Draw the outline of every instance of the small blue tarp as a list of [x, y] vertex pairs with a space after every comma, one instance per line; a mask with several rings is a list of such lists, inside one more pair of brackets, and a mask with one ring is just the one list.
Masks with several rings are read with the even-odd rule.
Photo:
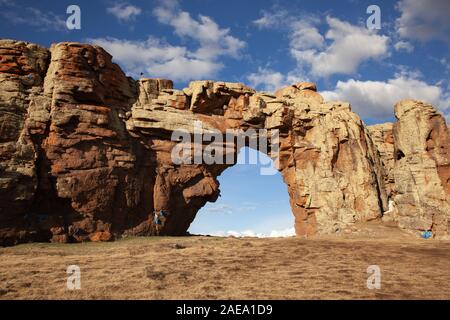
[[424, 231], [422, 234], [422, 238], [427, 239], [431, 238], [433, 234], [432, 233], [431, 231]]

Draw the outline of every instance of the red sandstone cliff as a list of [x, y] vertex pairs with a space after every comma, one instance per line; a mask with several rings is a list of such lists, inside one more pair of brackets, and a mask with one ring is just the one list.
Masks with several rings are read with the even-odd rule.
[[[302, 236], [340, 232], [359, 222], [382, 218], [391, 198], [397, 205], [395, 211], [387, 215], [402, 228], [415, 232], [430, 230], [439, 238], [450, 238], [450, 137], [444, 119], [433, 107], [417, 101], [404, 101], [397, 104], [395, 111], [398, 121], [393, 125], [367, 127], [345, 102], [324, 102], [313, 84], [301, 83], [279, 90], [274, 95], [258, 92], [242, 84], [206, 81], [194, 81], [184, 90], [174, 90], [171, 80], [127, 78], [108, 53], [96, 46], [74, 43], [59, 43], [48, 50], [33, 44], [9, 40], [0, 40], [0, 244], [7, 245], [30, 241], [56, 241], [60, 242], [109, 240], [122, 234], [143, 235], [184, 235], [199, 209], [208, 201], [215, 201], [219, 194], [218, 175], [230, 165], [222, 164], [174, 164], [171, 159], [171, 152], [176, 143], [169, 138], [174, 130], [183, 129], [192, 134], [195, 121], [201, 121], [204, 128], [224, 133], [226, 129], [277, 129], [280, 133], [279, 169], [288, 187], [297, 235]], [[160, 210], [169, 212], [163, 229], [157, 230], [153, 224], [153, 213]]]

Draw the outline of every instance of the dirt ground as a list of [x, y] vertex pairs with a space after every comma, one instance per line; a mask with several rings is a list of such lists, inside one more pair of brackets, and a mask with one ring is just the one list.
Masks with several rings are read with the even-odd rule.
[[[389, 240], [373, 234], [362, 234], [358, 236], [347, 236], [311, 239], [285, 238], [223, 238], [194, 236], [190, 237], [130, 238], [108, 243], [58, 244], [28, 244], [0, 249], [0, 299], [450, 299], [450, 241], [412, 239], [406, 235], [392, 236]], [[81, 290], [67, 290], [68, 265], [79, 265], [81, 272]], [[379, 265], [381, 272], [381, 288], [369, 290], [367, 286], [368, 265]]]

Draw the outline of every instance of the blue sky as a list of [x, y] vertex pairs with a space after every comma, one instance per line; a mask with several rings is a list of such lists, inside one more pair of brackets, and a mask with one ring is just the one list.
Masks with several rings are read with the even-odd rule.
[[[104, 47], [129, 75], [136, 77], [142, 72], [148, 77], [163, 77], [173, 79], [177, 88], [184, 88], [190, 80], [206, 79], [243, 82], [261, 90], [271, 91], [294, 82], [307, 80], [316, 82], [319, 90], [326, 99], [350, 101], [354, 110], [369, 124], [393, 120], [393, 104], [403, 98], [414, 98], [426, 100], [436, 106], [450, 119], [450, 85], [448, 79], [450, 68], [450, 0], [416, 0], [382, 1], [345, 0], [339, 1], [322, 0], [312, 1], [300, 0], [256, 1], [235, 0], [219, 1], [212, 0], [170, 1], [144, 0], [52, 1], [0, 0], [0, 37], [30, 41], [49, 47], [53, 42], [72, 41], [96, 43]], [[203, 223], [210, 232], [247, 229], [267, 233], [274, 229], [273, 215], [290, 212], [280, 175], [260, 177], [256, 167], [241, 168], [236, 166], [227, 170], [220, 178], [223, 196], [217, 203], [203, 208], [193, 227], [200, 228]], [[71, 3], [81, 7], [81, 30], [67, 30], [65, 22], [67, 18], [66, 9]], [[377, 4], [381, 10], [381, 30], [367, 30], [367, 6]], [[231, 203], [248, 208], [246, 215], [241, 214]], [[286, 221], [284, 228], [292, 225], [289, 216], [276, 221]], [[273, 210], [267, 203], [285, 201]]]
[[[260, 175], [261, 163], [273, 165], [272, 161], [268, 156], [249, 148], [242, 148], [238, 156], [238, 164], [224, 171], [219, 178], [221, 195], [215, 203], [208, 203], [199, 212], [189, 230], [192, 233], [208, 233], [216, 235], [235, 235], [242, 234], [250, 236], [265, 235], [280, 236], [294, 234], [294, 217], [290, 211], [289, 198], [287, 191], [287, 187], [284, 183], [280, 173], [272, 175]], [[251, 153], [253, 157], [263, 157], [257, 164], [249, 164], [248, 158]]]

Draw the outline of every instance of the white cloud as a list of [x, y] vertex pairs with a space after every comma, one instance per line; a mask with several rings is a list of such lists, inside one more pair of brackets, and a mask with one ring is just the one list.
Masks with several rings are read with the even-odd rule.
[[406, 41], [399, 41], [395, 43], [394, 47], [396, 51], [402, 51], [402, 50], [407, 52], [410, 53], [414, 50], [414, 46], [410, 43]]
[[238, 210], [242, 212], [255, 211], [257, 209], [259, 204], [257, 203], [252, 202], [248, 202], [246, 201], [247, 202], [243, 202], [241, 206], [238, 207]]
[[291, 237], [296, 235], [294, 226], [291, 228], [290, 228], [282, 230], [272, 230], [268, 236], [269, 237]]
[[0, 5], [4, 5], [5, 7], [0, 9], [0, 17], [8, 21], [14, 25], [27, 25], [32, 27], [39, 31], [47, 31], [51, 30], [58, 31], [67, 31], [66, 22], [64, 18], [50, 11], [45, 12], [33, 7], [20, 7], [17, 3], [9, 1], [10, 2], [5, 1], [0, 3]]
[[154, 77], [165, 77], [174, 80], [186, 81], [193, 79], [200, 79], [208, 76], [212, 76], [222, 68], [222, 64], [209, 60], [197, 59], [186, 47], [178, 46], [173, 46], [158, 39], [149, 37], [146, 41], [138, 41], [124, 40], [113, 38], [105, 38], [87, 39], [87, 41], [96, 44], [100, 46], [113, 55], [115, 61], [119, 62], [126, 69], [130, 75], [137, 77], [142, 72]]
[[220, 203], [208, 203], [203, 210], [204, 212], [211, 213], [233, 214], [238, 214], [250, 212], [256, 210], [258, 206], [258, 204], [250, 202], [243, 202], [240, 206], [236, 207], [228, 204]]
[[268, 28], [278, 28], [289, 25], [291, 22], [291, 18], [288, 11], [284, 9], [275, 8], [270, 11], [263, 11], [261, 18], [254, 20], [253, 22], [257, 27], [261, 29]]
[[208, 204], [204, 209], [205, 212], [210, 213], [218, 213], [233, 214], [234, 210], [235, 209], [231, 206], [226, 204]]
[[290, 43], [290, 48], [297, 49], [322, 48], [324, 44], [324, 38], [315, 26], [321, 22], [320, 19], [313, 15], [307, 15], [303, 14], [294, 16], [289, 14], [287, 10], [274, 7], [272, 11], [262, 11], [262, 17], [253, 21], [253, 24], [260, 29], [279, 29], [287, 32]]
[[[450, 63], [447, 59], [447, 58], [444, 57], [439, 60], [439, 61], [445, 69], [445, 71], [447, 74], [450, 70]], [[450, 87], [450, 82], [449, 85]]]
[[177, 81], [186, 81], [196, 79], [213, 78], [224, 66], [218, 59], [223, 56], [229, 56], [237, 58], [245, 46], [244, 42], [230, 35], [230, 30], [220, 28], [211, 18], [201, 15], [198, 20], [192, 18], [189, 13], [181, 10], [177, 1], [162, 1], [153, 11], [159, 22], [169, 25], [174, 28], [174, 33], [183, 38], [191, 38], [190, 47], [173, 45], [154, 37], [150, 37], [146, 40], [134, 40], [118, 39], [110, 37], [104, 38], [88, 39], [88, 41], [100, 45], [113, 55], [114, 59], [124, 67], [129, 74], [136, 77], [142, 72], [148, 76], [155, 77], [165, 77]]
[[318, 29], [312, 25], [311, 21], [306, 20], [304, 21], [296, 21], [291, 24], [292, 33], [290, 35], [290, 50], [305, 50], [314, 48], [319, 49], [323, 48], [325, 44], [325, 39], [320, 33]]
[[396, 8], [401, 12], [401, 16], [396, 21], [397, 31], [401, 37], [425, 41], [436, 39], [443, 40], [449, 42], [450, 22], [450, 1], [446, 0], [435, 0], [431, 1], [415, 0], [400, 0]]
[[257, 72], [249, 74], [247, 77], [247, 79], [252, 87], [262, 90], [273, 92], [282, 87], [286, 86], [302, 81], [308, 81], [307, 76], [301, 76], [302, 72], [293, 71], [285, 75], [281, 73], [267, 68], [263, 68], [259, 67]]
[[311, 27], [316, 35], [312, 37], [315, 41], [307, 41], [307, 46], [303, 47], [296, 47], [291, 45], [291, 53], [297, 61], [299, 65], [305, 65], [309, 67], [312, 75], [318, 77], [327, 77], [334, 74], [352, 74], [356, 72], [360, 64], [368, 60], [383, 57], [388, 53], [388, 46], [389, 38], [385, 36], [379, 35], [368, 29], [363, 26], [359, 27], [332, 17], [326, 19], [329, 28], [324, 38], [331, 42], [322, 49], [323, 45], [319, 38], [317, 29]]
[[293, 228], [289, 228], [280, 230], [273, 230], [268, 233], [260, 233], [256, 232], [253, 230], [247, 230], [240, 232], [231, 230], [226, 232], [222, 231], [215, 232], [208, 234], [212, 236], [223, 237], [248, 237], [265, 238], [288, 237], [292, 237], [296, 235], [294, 227], [291, 227]]
[[393, 116], [393, 107], [395, 103], [402, 99], [414, 99], [426, 101], [439, 108], [446, 116], [450, 111], [450, 95], [437, 85], [431, 85], [409, 74], [402, 73], [397, 75], [393, 78], [386, 81], [361, 81], [352, 79], [345, 81], [339, 81], [333, 91], [320, 92], [326, 100], [342, 100], [350, 102], [354, 111], [364, 118], [371, 118], [384, 120]]
[[143, 12], [142, 11], [139, 7], [125, 3], [117, 3], [110, 7], [107, 8], [107, 12], [113, 15], [118, 19], [121, 21], [129, 21], [134, 19]]
[[199, 43], [199, 47], [195, 54], [196, 58], [207, 59], [214, 59], [219, 56], [226, 55], [234, 57], [239, 57], [242, 49], [246, 46], [245, 42], [230, 35], [230, 28], [220, 28], [218, 24], [209, 17], [203, 15], [199, 15], [198, 19], [192, 18], [189, 12], [181, 11], [177, 1], [162, 2], [162, 3], [154, 9], [154, 13], [160, 23], [166, 24], [172, 26], [176, 35], [193, 39]]
[[327, 31], [323, 36], [317, 26], [323, 22], [318, 17], [311, 15], [304, 15], [299, 18], [289, 13], [285, 10], [281, 10], [272, 15], [267, 12], [263, 12], [262, 17], [252, 22], [259, 28], [273, 28], [282, 30], [288, 33], [290, 55], [297, 61], [297, 68], [301, 70], [308, 70], [312, 77], [326, 77], [336, 74], [353, 74], [363, 62], [373, 59], [378, 59], [387, 55], [389, 47], [389, 38], [383, 35], [379, 35], [373, 30], [369, 30], [365, 26], [357, 26], [330, 16], [326, 16]]

